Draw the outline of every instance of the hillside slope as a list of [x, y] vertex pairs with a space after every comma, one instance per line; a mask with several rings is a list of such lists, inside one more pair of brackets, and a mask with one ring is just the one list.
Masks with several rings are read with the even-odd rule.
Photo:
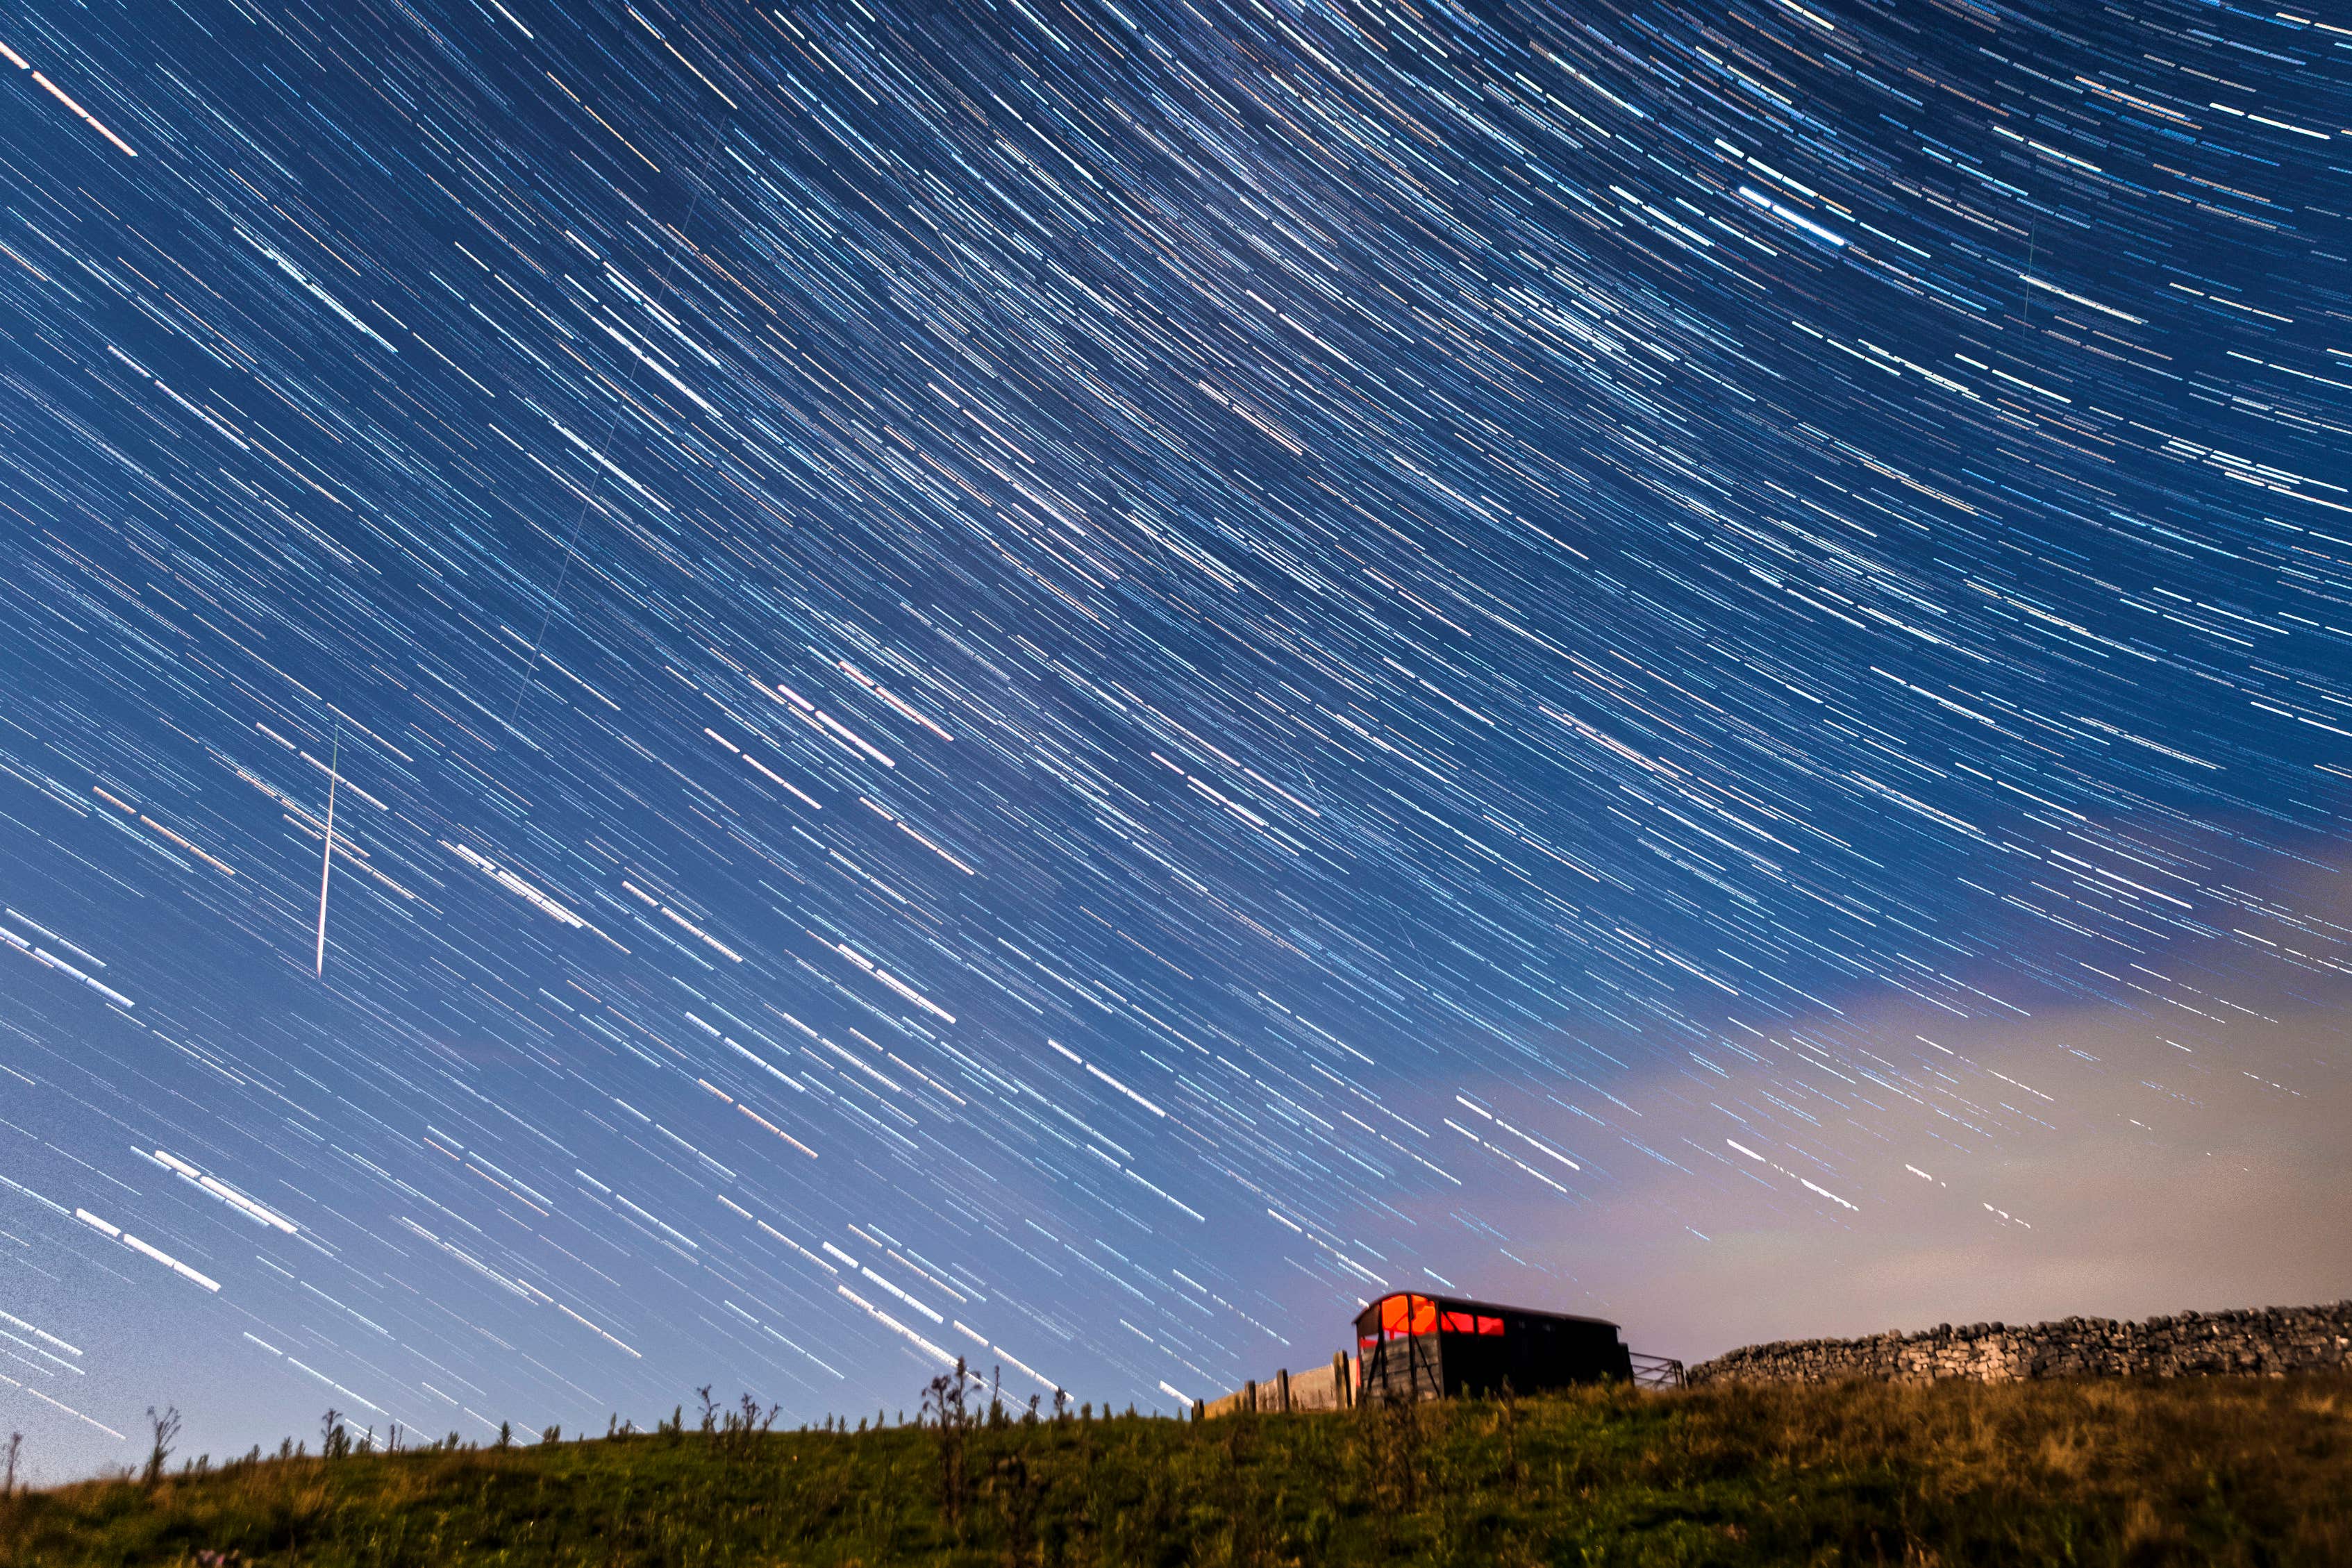
[[151, 1489], [127, 1480], [87, 1483], [0, 1501], [0, 1563], [46, 1567], [193, 1563], [210, 1551], [244, 1564], [365, 1565], [838, 1564], [1504, 1563], [2352, 1563], [2352, 1376], [1979, 1385], [1729, 1388], [1657, 1395], [1620, 1389], [1520, 1401], [1190, 1424], [1139, 1418], [979, 1426], [944, 1441], [936, 1429], [651, 1436], [514, 1447], [249, 1462], [169, 1477]]

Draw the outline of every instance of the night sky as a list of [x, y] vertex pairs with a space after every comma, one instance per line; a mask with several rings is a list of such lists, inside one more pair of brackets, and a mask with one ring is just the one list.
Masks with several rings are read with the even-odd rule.
[[1413, 1284], [1612, 1317], [1635, 1348], [1696, 1357], [1758, 1337], [2346, 1295], [2352, 822], [2352, 17], [2332, 7], [1761, 0], [1485, 7], [1401, 0], [614, 1], [36, 0], [0, 10], [0, 1419], [50, 1479], [132, 1458], [148, 1404], [179, 1404], [194, 1453], [307, 1436], [326, 1406], [429, 1436], [652, 1423], [701, 1383], [780, 1403], [787, 1423], [901, 1410], [956, 1355], [1032, 1394], [1162, 1410], [1330, 1355], [1360, 1300]]

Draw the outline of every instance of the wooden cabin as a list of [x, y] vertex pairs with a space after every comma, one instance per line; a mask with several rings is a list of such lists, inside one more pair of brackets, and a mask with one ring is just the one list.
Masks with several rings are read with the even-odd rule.
[[1417, 1293], [1397, 1293], [1371, 1302], [1357, 1319], [1358, 1395], [1362, 1402], [1500, 1394], [1507, 1378], [1515, 1394], [1527, 1394], [1573, 1384], [1633, 1379], [1634, 1364], [1615, 1324], [1600, 1320]]

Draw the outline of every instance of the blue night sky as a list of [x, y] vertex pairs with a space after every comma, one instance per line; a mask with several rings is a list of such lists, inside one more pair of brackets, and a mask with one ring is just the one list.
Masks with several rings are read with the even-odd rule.
[[2237, 1305], [2347, 1295], [2352, 868], [2352, 31], [2318, 8], [1793, 0], [1465, 6], [1437, 0], [849, 0], [547, 5], [546, 0], [10, 0], [0, 18], [0, 1417], [48, 1479], [130, 1459], [147, 1405], [179, 1404], [194, 1453], [312, 1434], [326, 1405], [430, 1436], [654, 1421], [701, 1383], [779, 1402], [791, 1423], [899, 1408], [958, 1354], [1032, 1393], [1161, 1410], [1329, 1356], [1360, 1300], [1412, 1284], [1614, 1318], [1635, 1348], [1697, 1357], [1750, 1340], [1964, 1321]]

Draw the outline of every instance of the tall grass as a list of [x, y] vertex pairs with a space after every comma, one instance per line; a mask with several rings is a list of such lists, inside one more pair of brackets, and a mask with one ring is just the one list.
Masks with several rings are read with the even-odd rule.
[[1039, 1564], [1615, 1563], [2352, 1564], [2352, 1377], [2330, 1374], [2279, 1380], [1737, 1387], [1655, 1395], [1618, 1387], [1537, 1398], [1194, 1422], [1023, 1415], [935, 1403], [925, 1426], [790, 1432], [765, 1430], [753, 1413], [666, 1422], [661, 1432], [514, 1447], [248, 1459], [159, 1478], [86, 1482], [0, 1500], [0, 1563], [52, 1566], [232, 1563], [331, 1568], [440, 1564]]

